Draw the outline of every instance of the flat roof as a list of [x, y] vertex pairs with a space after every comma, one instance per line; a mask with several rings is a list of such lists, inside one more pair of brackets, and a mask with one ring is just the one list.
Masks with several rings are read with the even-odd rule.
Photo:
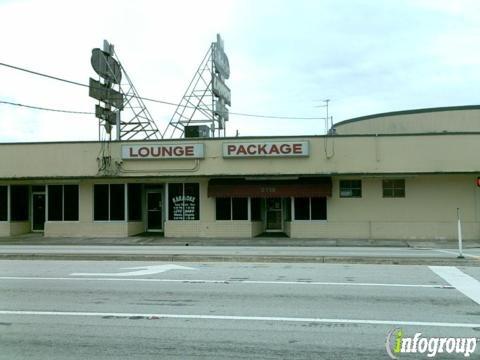
[[439, 112], [450, 111], [476, 110], [480, 110], [480, 105], [463, 105], [461, 106], [440, 107], [428, 108], [414, 109], [381, 113], [370, 115], [363, 116], [345, 120], [334, 124], [333, 128], [344, 125], [345, 124], [378, 118], [383, 117], [414, 114]]

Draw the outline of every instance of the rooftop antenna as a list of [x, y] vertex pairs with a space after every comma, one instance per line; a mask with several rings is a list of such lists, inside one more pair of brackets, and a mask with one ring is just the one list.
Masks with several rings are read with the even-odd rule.
[[224, 43], [219, 33], [217, 39], [210, 46], [193, 77], [162, 136], [166, 138], [191, 137], [216, 137], [226, 136], [226, 123], [229, 119], [229, 112], [227, 106], [231, 106], [231, 92], [225, 82], [230, 76], [230, 68], [228, 58], [224, 51]]
[[[148, 110], [118, 57], [114, 49], [114, 45], [104, 39], [103, 49], [95, 48], [92, 51], [91, 62], [92, 67], [99, 76], [98, 80], [89, 79], [89, 96], [98, 100], [98, 104], [95, 107], [95, 114], [99, 121], [99, 140], [103, 141], [106, 133], [108, 140], [112, 140], [112, 130], [115, 129], [115, 140], [144, 140], [157, 139], [161, 138], [161, 134]], [[122, 79], [127, 81], [122, 83]]]

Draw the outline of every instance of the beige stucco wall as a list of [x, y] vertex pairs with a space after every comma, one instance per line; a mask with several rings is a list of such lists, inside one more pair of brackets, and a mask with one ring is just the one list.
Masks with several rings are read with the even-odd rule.
[[205, 143], [205, 158], [200, 160], [120, 160], [120, 143], [111, 143], [112, 162], [122, 163], [120, 167], [114, 166], [108, 174], [98, 174], [97, 160], [99, 143], [18, 144], [0, 144], [0, 183], [8, 183], [10, 179], [57, 178], [73, 178], [166, 177], [216, 176], [293, 175], [350, 174], [355, 173], [366, 174], [456, 172], [480, 172], [480, 163], [477, 155], [480, 151], [480, 135], [473, 134], [463, 135], [441, 135], [403, 136], [361, 136], [311, 137], [263, 139], [243, 139], [240, 141], [275, 141], [302, 140], [310, 142], [310, 156], [299, 158], [257, 158], [223, 159], [222, 154], [222, 142], [231, 140], [216, 139], [199, 141]]
[[366, 177], [362, 178], [362, 198], [339, 198], [339, 179], [359, 178], [361, 177], [339, 177], [334, 180], [332, 197], [327, 200], [328, 221], [324, 222], [320, 221], [291, 221], [291, 236], [302, 238], [353, 238], [376, 239], [453, 239], [457, 238], [456, 208], [460, 208], [463, 225], [463, 235], [465, 239], [480, 239], [480, 188], [475, 186], [475, 176], [464, 175], [406, 176], [406, 198], [382, 198], [382, 178]]
[[6, 222], [0, 222], [0, 237], [10, 236], [10, 223]]
[[[278, 175], [324, 175], [333, 177], [333, 195], [328, 200], [328, 221], [294, 221], [285, 225], [285, 231], [293, 237], [406, 239], [417, 238], [456, 238], [456, 207], [461, 209], [465, 239], [476, 239], [480, 238], [480, 192], [474, 183], [480, 171], [480, 134], [460, 135], [436, 135], [301, 137], [198, 140], [205, 144], [205, 159], [197, 160], [120, 161], [120, 143], [111, 143], [113, 161], [122, 162], [121, 171], [98, 175], [97, 160], [100, 144], [96, 143], [18, 144], [0, 144], [0, 184], [79, 184], [80, 205], [78, 222], [46, 222], [46, 236], [126, 236], [144, 231], [144, 222], [93, 222], [93, 184], [134, 182], [154, 184], [164, 184], [170, 182], [200, 182], [200, 221], [165, 221], [165, 236], [206, 237], [252, 237], [263, 231], [263, 222], [233, 221], [215, 221], [215, 199], [207, 197], [208, 179], [217, 176], [262, 176], [274, 179]], [[263, 158], [223, 159], [222, 144], [226, 141], [293, 141], [306, 140], [310, 145], [310, 156], [299, 158]], [[397, 177], [406, 178], [406, 198], [386, 199], [382, 197], [382, 178]], [[339, 198], [338, 180], [348, 178], [361, 179], [363, 184], [363, 197], [359, 199]], [[30, 232], [30, 222], [18, 223], [0, 223], [0, 236]]]
[[[400, 177], [405, 179], [406, 189], [406, 198], [382, 198], [382, 176], [333, 176], [332, 197], [327, 199], [327, 221], [296, 221], [286, 222], [284, 229], [292, 238], [318, 238], [401, 239], [455, 239], [457, 235], [456, 231], [456, 207], [460, 208], [463, 226], [463, 235], [466, 240], [480, 238], [480, 189], [475, 185], [476, 175], [412, 175]], [[236, 221], [215, 221], [215, 199], [207, 197], [208, 179], [200, 178], [179, 178], [167, 180], [168, 179], [149, 179], [150, 183], [159, 184], [187, 181], [200, 183], [200, 221], [165, 221], [165, 237], [249, 237], [256, 236], [264, 230], [264, 222]], [[45, 236], [127, 236], [144, 232], [145, 222], [127, 222], [123, 221], [101, 222], [93, 221], [93, 183], [113, 181], [85, 179], [78, 180], [80, 192], [80, 205], [79, 222], [46, 222]], [[362, 179], [362, 198], [339, 198], [339, 183], [340, 179]], [[0, 225], [1, 236], [30, 232], [30, 222], [7, 223], [3, 221]], [[115, 182], [123, 181], [117, 178]]]
[[386, 114], [382, 116], [377, 116], [355, 119], [352, 121], [348, 120], [344, 123], [335, 124], [334, 127], [337, 134], [396, 134], [419, 133], [467, 132], [480, 132], [480, 109], [467, 109], [469, 110], [454, 109], [450, 110], [447, 108], [442, 111], [438, 111], [397, 114]]

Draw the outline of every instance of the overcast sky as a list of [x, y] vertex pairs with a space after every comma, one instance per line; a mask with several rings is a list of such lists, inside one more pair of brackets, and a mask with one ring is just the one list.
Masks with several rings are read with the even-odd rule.
[[[110, 1], [0, 0], [1, 62], [84, 83], [96, 75], [90, 65], [91, 48], [102, 47], [103, 38], [111, 41], [141, 96], [178, 103], [217, 32], [222, 34], [230, 64], [231, 76], [227, 83], [233, 93], [230, 111], [268, 115], [300, 117], [323, 117], [322, 99], [330, 99], [330, 112], [335, 122], [364, 115], [408, 109], [478, 104], [480, 93], [480, 1], [428, 0], [313, 0], [242, 0]], [[37, 141], [97, 140], [98, 135], [97, 121], [93, 115], [59, 114], [0, 104], [0, 142]], [[95, 100], [88, 97], [88, 89], [35, 76], [0, 66], [0, 100], [51, 108], [81, 111], [94, 111]], [[266, 135], [321, 134], [325, 129], [323, 120], [287, 120], [252, 118], [231, 115], [227, 135]], [[175, 107], [146, 102], [160, 130], [165, 128], [173, 113]]]

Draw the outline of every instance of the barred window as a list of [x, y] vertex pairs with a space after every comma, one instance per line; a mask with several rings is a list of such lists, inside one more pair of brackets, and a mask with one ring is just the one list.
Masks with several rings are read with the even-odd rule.
[[383, 180], [383, 197], [386, 198], [404, 198], [405, 196], [405, 180], [403, 179], [388, 179]]
[[362, 197], [362, 185], [361, 180], [340, 180], [339, 185], [340, 183], [340, 197], [347, 198], [358, 198]]

